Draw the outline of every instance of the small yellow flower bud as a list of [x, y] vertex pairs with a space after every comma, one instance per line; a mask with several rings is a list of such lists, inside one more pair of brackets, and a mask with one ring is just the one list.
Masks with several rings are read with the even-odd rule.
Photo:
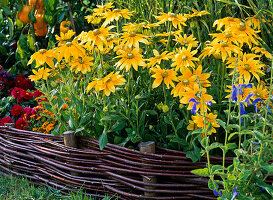
[[163, 105], [162, 110], [164, 113], [169, 111], [169, 107], [167, 105]]

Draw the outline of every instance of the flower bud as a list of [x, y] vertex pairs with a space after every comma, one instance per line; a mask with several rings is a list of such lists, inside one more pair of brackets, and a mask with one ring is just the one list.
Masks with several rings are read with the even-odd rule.
[[167, 105], [163, 105], [162, 108], [162, 109], [164, 113], [169, 111], [169, 107]]

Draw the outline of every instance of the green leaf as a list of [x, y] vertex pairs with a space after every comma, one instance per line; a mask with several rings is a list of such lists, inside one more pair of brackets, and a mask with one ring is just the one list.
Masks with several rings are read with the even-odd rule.
[[0, 54], [3, 55], [7, 55], [8, 53], [5, 47], [1, 45], [0, 46]]
[[266, 170], [268, 174], [273, 174], [273, 164], [270, 164], [266, 163], [261, 166]]
[[209, 175], [209, 169], [208, 168], [205, 168], [201, 169], [196, 169], [191, 171], [192, 174], [193, 172], [193, 174], [205, 177], [209, 177], [210, 173]]
[[126, 122], [124, 121], [119, 121], [115, 123], [111, 128], [111, 130], [112, 132], [119, 131], [125, 128], [126, 124]]
[[36, 23], [36, 20], [34, 10], [31, 10], [28, 16], [30, 20], [34, 23]]
[[205, 148], [206, 148], [206, 138], [203, 138], [200, 143], [201, 143], [202, 147]]
[[58, 23], [61, 23], [63, 21], [65, 13], [67, 12], [63, 11], [58, 15]]
[[217, 123], [221, 126], [226, 130], [226, 123], [223, 121], [219, 119], [216, 119]]
[[12, 19], [8, 17], [8, 19], [7, 17], [8, 21], [9, 35], [10, 40], [13, 36], [14, 30], [14, 25]]
[[99, 138], [99, 146], [101, 150], [107, 145], [108, 141], [107, 133], [105, 129], [104, 130], [102, 134]]
[[72, 116], [71, 115], [68, 121], [68, 123], [69, 127], [73, 129], [74, 125]]
[[237, 146], [237, 144], [233, 143], [228, 143], [227, 146], [228, 150], [233, 149], [235, 149]]
[[77, 133], [82, 131], [86, 128], [82, 127], [77, 129], [76, 128], [75, 133]]
[[233, 136], [238, 135], [238, 132], [233, 132], [235, 133], [231, 133], [228, 138], [229, 141]]
[[154, 110], [145, 110], [146, 113], [152, 115], [157, 115], [157, 112]]
[[213, 143], [207, 147], [207, 151], [213, 150], [213, 149], [222, 147], [223, 145], [220, 143], [216, 142], [214, 143]]
[[216, 184], [215, 183], [216, 187], [215, 189], [214, 186], [214, 185], [212, 180], [210, 179], [209, 178], [208, 184], [208, 188], [211, 190], [217, 189], [218, 191], [219, 186]]
[[222, 165], [213, 165], [211, 168], [212, 174], [216, 174], [214, 173], [224, 169]]
[[171, 123], [167, 117], [165, 115], [164, 118], [164, 122], [167, 124], [171, 125]]
[[260, 131], [254, 130], [254, 133], [258, 140], [262, 140], [263, 139], [263, 135]]
[[272, 197], [273, 195], [273, 187], [272, 186], [260, 181], [258, 181], [257, 184], [258, 186], [264, 188]]
[[177, 124], [176, 130], [178, 130], [182, 128], [184, 123], [184, 120], [181, 120], [178, 125]]
[[244, 170], [244, 171], [239, 173], [238, 177], [240, 181], [246, 181], [248, 177], [252, 174], [252, 171], [248, 170]]
[[111, 115], [104, 116], [101, 120], [104, 121], [114, 120], [113, 121], [117, 120], [121, 120], [124, 118], [122, 116], [113, 114]]

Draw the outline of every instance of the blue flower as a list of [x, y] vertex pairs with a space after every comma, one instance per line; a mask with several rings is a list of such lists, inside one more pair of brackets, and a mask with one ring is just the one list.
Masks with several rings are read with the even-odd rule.
[[244, 108], [243, 104], [241, 103], [239, 103], [240, 109], [240, 115], [246, 115], [247, 113]]
[[209, 106], [212, 106], [213, 105], [212, 101], [209, 101], [205, 103]]
[[266, 189], [262, 187], [258, 187], [264, 192], [266, 192]]
[[243, 90], [241, 89], [246, 88], [251, 88], [254, 86], [250, 83], [248, 84], [238, 84], [237, 88], [234, 84], [232, 87], [232, 89], [231, 100], [236, 101], [238, 100], [238, 90], [240, 94], [243, 95]]
[[262, 99], [258, 98], [256, 99], [252, 102], [252, 105], [256, 106], [255, 107], [255, 111], [257, 114], [258, 110], [257, 105], [256, 104], [261, 101], [264, 101]]
[[243, 100], [243, 102], [247, 102], [248, 107], [250, 104], [249, 99], [256, 94], [252, 93], [249, 93], [247, 97]]
[[258, 142], [252, 142], [256, 145], [260, 145], [260, 143]]
[[238, 192], [237, 191], [238, 187], [234, 187], [236, 188], [233, 190], [233, 195], [231, 199], [232, 200], [236, 199], [234, 198], [240, 193]]
[[222, 196], [222, 191], [219, 192], [219, 194], [215, 188], [213, 191], [213, 192], [215, 196]]
[[197, 101], [196, 100], [195, 98], [191, 98], [188, 103], [193, 102], [194, 103], [192, 107], [191, 114], [195, 115], [197, 111], [197, 105], [201, 103]]

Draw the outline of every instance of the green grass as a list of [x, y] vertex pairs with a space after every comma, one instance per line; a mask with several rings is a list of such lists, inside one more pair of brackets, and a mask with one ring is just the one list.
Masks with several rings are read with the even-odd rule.
[[[3, 200], [96, 200], [99, 198], [93, 198], [84, 194], [85, 193], [81, 190], [75, 193], [72, 192], [68, 195], [64, 195], [58, 190], [54, 190], [48, 187], [39, 187], [35, 186], [29, 182], [26, 178], [22, 177], [8, 176], [8, 177], [0, 175], [0, 199]], [[102, 200], [113, 200], [118, 198], [112, 197], [106, 197]]]

